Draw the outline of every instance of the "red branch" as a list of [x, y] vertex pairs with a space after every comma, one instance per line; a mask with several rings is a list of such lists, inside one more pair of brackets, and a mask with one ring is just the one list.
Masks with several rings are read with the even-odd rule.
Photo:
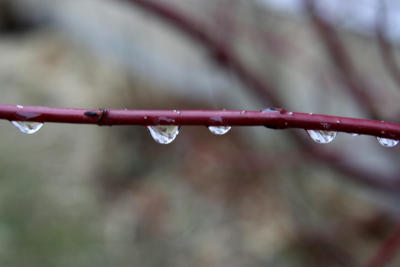
[[[261, 78], [255, 74], [247, 67], [242, 62], [231, 49], [227, 46], [226, 42], [222, 41], [211, 33], [207, 31], [206, 25], [200, 22], [180, 11], [167, 5], [151, 0], [123, 0], [141, 7], [151, 13], [168, 22], [173, 26], [178, 29], [197, 42], [210, 52], [216, 62], [220, 63], [221, 67], [230, 69], [247, 85], [247, 89], [263, 101], [277, 107], [284, 106], [278, 96], [274, 87], [266, 81], [266, 77]], [[307, 142], [298, 134], [291, 134], [295, 141], [302, 146], [307, 153], [316, 160], [325, 163], [333, 169], [341, 172], [354, 181], [370, 186], [374, 189], [383, 189], [387, 191], [391, 191], [395, 188], [399, 188], [400, 183], [396, 178], [400, 175], [386, 175], [371, 170], [367, 170], [363, 167], [356, 165], [342, 155], [321, 149], [311, 145]]]
[[393, 233], [386, 239], [367, 265], [365, 266], [368, 267], [382, 267], [388, 264], [390, 261], [396, 254], [400, 249], [400, 225], [399, 223]]
[[331, 116], [318, 114], [290, 112], [283, 109], [271, 109], [263, 111], [227, 110], [115, 110], [99, 109], [101, 110], [86, 109], [71, 109], [33, 106], [26, 106], [4, 105], [0, 104], [0, 119], [15, 121], [53, 122], [64, 123], [77, 123], [107, 125], [193, 125], [216, 126], [226, 125], [235, 126], [264, 126], [275, 129], [284, 129], [293, 128], [323, 130], [362, 134], [383, 137], [400, 140], [400, 124], [394, 123], [344, 117]]

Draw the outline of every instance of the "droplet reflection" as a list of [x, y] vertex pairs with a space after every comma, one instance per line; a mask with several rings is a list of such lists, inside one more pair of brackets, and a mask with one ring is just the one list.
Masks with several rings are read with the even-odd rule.
[[317, 130], [307, 130], [307, 132], [312, 139], [316, 142], [322, 144], [326, 144], [332, 142], [335, 138], [337, 134], [337, 132], [335, 131]]
[[377, 137], [377, 139], [380, 144], [381, 145], [385, 147], [392, 147], [396, 146], [399, 142], [399, 140], [389, 139], [387, 138]]
[[36, 122], [20, 121], [11, 121], [11, 123], [23, 133], [26, 134], [33, 134], [39, 131], [40, 129], [43, 125], [43, 123]]
[[210, 132], [216, 135], [223, 135], [227, 133], [231, 128], [231, 126], [210, 126], [208, 127], [210, 131]]
[[147, 126], [147, 127], [150, 132], [150, 133], [155, 141], [161, 144], [168, 144], [172, 142], [176, 137], [179, 133], [179, 126], [171, 125], [158, 125], [156, 126]]

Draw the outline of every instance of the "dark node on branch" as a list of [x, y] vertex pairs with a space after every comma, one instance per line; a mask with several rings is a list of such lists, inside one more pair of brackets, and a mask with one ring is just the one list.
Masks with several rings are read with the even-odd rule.
[[98, 117], [99, 116], [98, 112], [94, 111], [88, 111], [84, 113], [85, 116], [92, 117]]
[[98, 119], [97, 124], [99, 125], [103, 125], [103, 121], [105, 117], [106, 116], [108, 111], [106, 110], [108, 109], [102, 108], [100, 109], [101, 113]]
[[264, 125], [264, 127], [271, 129], [277, 130], [282, 129], [287, 129], [288, 127], [288, 123], [285, 121], [281, 119], [280, 119], [276, 121], [270, 125]]

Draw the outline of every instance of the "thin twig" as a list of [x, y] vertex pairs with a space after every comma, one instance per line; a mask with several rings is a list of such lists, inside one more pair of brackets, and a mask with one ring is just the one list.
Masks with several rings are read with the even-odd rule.
[[49, 107], [4, 105], [0, 103], [0, 119], [4, 119], [12, 121], [55, 122], [62, 123], [79, 123], [105, 125], [192, 125], [215, 126], [229, 125], [230, 126], [264, 126], [274, 129], [285, 129], [294, 128], [333, 131], [362, 134], [382, 137], [400, 140], [400, 124], [387, 122], [344, 117], [333, 116], [318, 114], [290, 112], [283, 109], [269, 109], [262, 111], [230, 110], [125, 110], [115, 110], [101, 109], [97, 110], [87, 109], [70, 109]]

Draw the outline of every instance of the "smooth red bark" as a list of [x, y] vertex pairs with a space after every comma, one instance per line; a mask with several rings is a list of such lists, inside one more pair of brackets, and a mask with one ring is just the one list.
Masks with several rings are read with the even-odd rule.
[[311, 129], [335, 131], [377, 136], [395, 139], [400, 139], [400, 124], [370, 120], [306, 113], [289, 112], [283, 109], [273, 109], [266, 111], [222, 110], [115, 110], [100, 109], [98, 110], [88, 109], [75, 109], [57, 108], [33, 106], [0, 105], [0, 119], [4, 119], [12, 121], [30, 121], [43, 122], [76, 123], [106, 125], [187, 125], [219, 126], [221, 125], [240, 126], [264, 126], [275, 129], [286, 129], [290, 128]]

